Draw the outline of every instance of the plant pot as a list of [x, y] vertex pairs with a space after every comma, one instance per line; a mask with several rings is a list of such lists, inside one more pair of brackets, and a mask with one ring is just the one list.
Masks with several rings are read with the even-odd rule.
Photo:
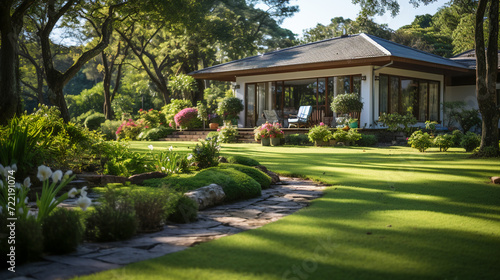
[[270, 138], [270, 142], [272, 146], [280, 146], [281, 144], [281, 138]]
[[349, 126], [344, 126], [343, 129], [344, 131], [348, 131], [349, 130]]
[[355, 122], [349, 123], [349, 128], [358, 128], [358, 122], [357, 121]]
[[219, 125], [218, 123], [209, 123], [209, 128], [214, 130], [218, 129]]
[[264, 146], [270, 146], [271, 142], [270, 138], [261, 138], [261, 145]]
[[332, 140], [329, 140], [329, 145], [331, 146], [335, 146], [336, 145], [338, 141], [334, 139], [330, 139]]

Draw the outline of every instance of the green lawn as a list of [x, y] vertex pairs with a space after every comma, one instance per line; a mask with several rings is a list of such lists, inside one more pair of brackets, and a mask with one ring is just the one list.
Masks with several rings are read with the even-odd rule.
[[[400, 147], [373, 148], [262, 147], [255, 144], [224, 144], [222, 154], [246, 155], [256, 159], [273, 171], [304, 176], [333, 185], [327, 189], [324, 197], [313, 202], [311, 206], [285, 218], [260, 228], [199, 245], [184, 251], [152, 260], [129, 265], [124, 268], [81, 278], [84, 279], [328, 279], [500, 279], [500, 187], [489, 183], [489, 176], [500, 176], [500, 162], [499, 158], [485, 160], [471, 159], [459, 148], [446, 153], [439, 153], [434, 149], [422, 154], [413, 149]], [[130, 147], [147, 151], [148, 142], [133, 142]], [[175, 142], [173, 146], [185, 151], [196, 144]], [[170, 144], [154, 142], [154, 146], [169, 148]]]

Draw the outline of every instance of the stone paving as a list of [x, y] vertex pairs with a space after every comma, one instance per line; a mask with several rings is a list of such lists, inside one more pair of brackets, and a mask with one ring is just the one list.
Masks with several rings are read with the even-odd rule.
[[176, 224], [166, 225], [162, 231], [146, 234], [142, 234], [126, 241], [103, 243], [84, 243], [72, 254], [57, 256], [45, 256], [43, 261], [16, 267], [16, 273], [6, 271], [0, 272], [0, 279], [14, 279], [18, 280], [37, 279], [51, 280], [56, 279], [66, 279], [81, 275], [85, 275], [116, 268], [135, 262], [158, 257], [194, 246], [200, 243], [260, 227], [290, 214], [308, 205], [310, 201], [321, 196], [325, 186], [319, 185], [311, 181], [293, 178], [281, 177], [281, 183], [263, 191], [261, 197], [218, 206], [199, 211], [198, 221], [188, 224]]

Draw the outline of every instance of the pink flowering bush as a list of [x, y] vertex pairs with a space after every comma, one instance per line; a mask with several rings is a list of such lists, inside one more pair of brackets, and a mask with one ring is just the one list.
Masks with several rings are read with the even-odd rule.
[[147, 128], [147, 126], [145, 125], [143, 120], [139, 120], [136, 122], [132, 119], [127, 120], [129, 121], [123, 121], [119, 128], [116, 130], [117, 139], [125, 139], [134, 140], [140, 133], [143, 128]]
[[182, 129], [189, 129], [194, 128], [201, 127], [202, 123], [200, 119], [198, 117], [198, 112], [196, 108], [186, 108], [177, 113], [174, 118], [176, 125]]
[[266, 123], [258, 127], [254, 130], [254, 137], [256, 141], [258, 141], [263, 138], [282, 138], [284, 137], [284, 133], [281, 128], [281, 124], [277, 123], [272, 124], [267, 122]]

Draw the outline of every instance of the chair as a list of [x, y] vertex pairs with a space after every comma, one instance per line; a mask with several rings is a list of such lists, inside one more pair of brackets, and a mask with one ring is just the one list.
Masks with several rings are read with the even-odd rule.
[[295, 127], [300, 127], [301, 124], [304, 125], [308, 124], [310, 118], [312, 113], [312, 106], [300, 106], [296, 118], [289, 118], [288, 120], [289, 128], [293, 125], [297, 126]]
[[281, 120], [278, 115], [276, 111], [274, 110], [263, 110], [264, 115], [267, 122], [272, 123], [281, 123]]

